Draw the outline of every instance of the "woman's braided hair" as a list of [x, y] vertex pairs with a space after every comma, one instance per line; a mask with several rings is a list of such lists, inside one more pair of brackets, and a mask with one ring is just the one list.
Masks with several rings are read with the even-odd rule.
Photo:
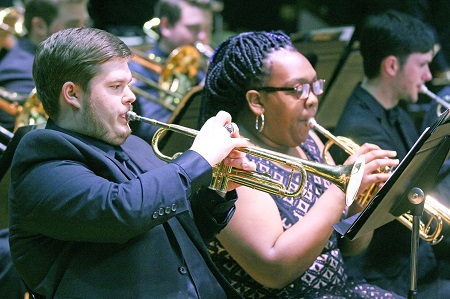
[[269, 54], [280, 49], [284, 49], [296, 51], [289, 37], [284, 33], [280, 31], [273, 31], [271, 32], [250, 32], [242, 33], [227, 39], [217, 48], [210, 62], [206, 76], [205, 83], [203, 90], [200, 125], [221, 110], [229, 112], [234, 120], [246, 103], [245, 99], [246, 91], [263, 85], [265, 80], [270, 74], [271, 70], [266, 60]]

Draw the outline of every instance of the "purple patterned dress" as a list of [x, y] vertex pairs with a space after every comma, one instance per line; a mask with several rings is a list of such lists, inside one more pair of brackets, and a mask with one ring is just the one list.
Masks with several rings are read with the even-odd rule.
[[[211, 242], [208, 247], [214, 261], [221, 271], [234, 287], [246, 298], [358, 298], [403, 298], [362, 281], [356, 282], [348, 278], [341, 253], [338, 247], [338, 233], [333, 232], [324, 249], [307, 271], [283, 289], [270, 289], [264, 287], [252, 279], [231, 257], [217, 239]], [[283, 223], [284, 229], [288, 229], [307, 213], [317, 200], [330, 185], [328, 181], [308, 173], [305, 189], [307, 193], [302, 197], [293, 198], [289, 197], [272, 196], [278, 207]], [[266, 172], [279, 181], [288, 182], [291, 173], [279, 167], [274, 163], [257, 157], [249, 156], [256, 164], [258, 172]], [[300, 146], [306, 154], [309, 160], [323, 163], [321, 157], [319, 149], [313, 139], [310, 137]], [[299, 182], [299, 174], [291, 184], [297, 186]]]

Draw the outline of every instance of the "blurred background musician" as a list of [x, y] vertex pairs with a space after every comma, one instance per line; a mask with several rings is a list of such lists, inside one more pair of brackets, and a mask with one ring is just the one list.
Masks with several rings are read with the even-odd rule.
[[[411, 118], [399, 105], [400, 101], [415, 103], [421, 86], [433, 78], [429, 67], [433, 57], [434, 38], [423, 22], [408, 15], [391, 10], [382, 14], [369, 17], [361, 28], [360, 37], [360, 47], [364, 68], [364, 77], [361, 83], [356, 86], [346, 105], [333, 135], [348, 137], [358, 144], [367, 142], [376, 144], [383, 148], [395, 150], [399, 159], [403, 159], [419, 136]], [[411, 231], [397, 221], [393, 221], [375, 230], [373, 238], [366, 252], [362, 256], [347, 258], [349, 268], [361, 275], [368, 281], [381, 287], [392, 290], [401, 295], [406, 296], [410, 288]], [[428, 298], [446, 298], [450, 292], [450, 281], [442, 279], [439, 274], [439, 261], [436, 257], [431, 245], [421, 239], [419, 250], [419, 263], [417, 272], [419, 297]], [[342, 162], [346, 156], [335, 147], [333, 153], [337, 163]]]
[[[2, 216], [0, 230], [0, 298], [11, 299], [18, 299], [26, 297], [26, 288], [13, 264], [9, 244], [9, 229], [7, 228], [7, 219], [3, 219], [3, 212], [0, 216]], [[23, 6], [21, 2], [15, 7], [16, 3], [12, 1], [0, 1], [0, 10], [4, 13], [3, 18], [1, 21], [2, 25], [0, 29], [0, 61], [15, 44], [20, 33], [18, 32], [14, 32], [14, 25], [17, 21], [23, 23]], [[5, 208], [7, 204], [6, 197], [1, 203]], [[0, 139], [0, 143], [6, 142], [1, 138]], [[7, 14], [6, 10], [11, 10], [11, 13]], [[8, 18], [8, 14], [15, 19]], [[2, 195], [6, 195], [6, 192], [2, 192]], [[2, 154], [0, 151], [0, 158]]]
[[[432, 91], [436, 93], [444, 86], [449, 84], [450, 80], [445, 78], [450, 77], [449, 69], [450, 61], [450, 26], [448, 26], [448, 16], [450, 13], [450, 1], [442, 0], [399, 0], [395, 1], [383, 0], [372, 1], [370, 0], [345, 0], [341, 1], [323, 0], [316, 1], [305, 1], [308, 11], [312, 14], [325, 22], [331, 28], [335, 27], [352, 25], [355, 29], [350, 46], [357, 48], [357, 43], [353, 42], [359, 40], [359, 29], [365, 17], [369, 15], [378, 14], [391, 9], [405, 13], [421, 20], [433, 34], [437, 51], [430, 66], [431, 73], [433, 74], [433, 80], [427, 83], [427, 87]], [[424, 95], [420, 94], [418, 101], [414, 103], [402, 101], [400, 104], [411, 116], [416, 127], [420, 129], [424, 117], [429, 108], [430, 99]], [[324, 100], [328, 100], [328, 95], [325, 95]], [[328, 81], [332, 85], [332, 82]]]
[[0, 22], [0, 60], [4, 57], [9, 50], [13, 47], [17, 40], [17, 38], [22, 37], [25, 33], [23, 26], [23, 5], [22, 1], [0, 1], [0, 11], [1, 15]]
[[[0, 62], [0, 87], [7, 89], [8, 91], [26, 95], [30, 94], [35, 85], [32, 76], [32, 67], [35, 51], [38, 44], [53, 33], [65, 28], [79, 26], [84, 26], [88, 23], [87, 0], [28, 0], [23, 2], [24, 6], [23, 25], [27, 32], [26, 35], [14, 41], [14, 45], [10, 48]], [[0, 256], [1, 260], [0, 279], [0, 298], [17, 298], [23, 298], [25, 288], [12, 263], [8, 242], [9, 230], [3, 226], [0, 232]], [[0, 126], [12, 132], [15, 126], [16, 118], [5, 111], [0, 109]], [[22, 297], [17, 297], [17, 294], [22, 294]], [[19, 7], [23, 7], [21, 2]], [[17, 104], [22, 104], [25, 102], [21, 102]]]
[[[159, 35], [159, 38], [154, 46], [146, 52], [146, 56], [152, 55], [161, 60], [162, 65], [168, 57], [170, 53], [177, 48], [188, 45], [193, 45], [197, 42], [201, 42], [204, 45], [209, 46], [211, 42], [211, 37], [213, 29], [213, 15], [222, 9], [221, 3], [213, 0], [201, 1], [203, 0], [160, 0], [154, 7], [155, 17], [159, 19], [160, 23], [156, 30]], [[144, 116], [166, 122], [171, 115], [172, 111], [160, 104], [142, 96], [137, 96], [137, 100], [134, 105], [134, 108], [137, 113]], [[130, 69], [158, 84], [161, 75], [150, 70], [141, 64], [130, 62]], [[138, 123], [134, 133], [149, 142], [157, 128], [146, 123]], [[157, 98], [161, 97], [158, 90], [138, 80], [134, 85], [144, 90], [153, 95]], [[200, 70], [194, 85], [199, 84], [205, 75]]]
[[[236, 204], [236, 211], [229, 224], [209, 247], [212, 256], [219, 268], [245, 298], [370, 298], [401, 298], [394, 294], [367, 284], [363, 280], [355, 281], [348, 277], [342, 258], [343, 253], [351, 254], [363, 249], [371, 234], [361, 238], [345, 247], [338, 248], [338, 237], [332, 226], [348, 213], [354, 213], [355, 204], [347, 210], [343, 193], [337, 186], [311, 173], [306, 177], [305, 194], [294, 198], [265, 194], [259, 191], [244, 187], [237, 188], [239, 199]], [[208, 69], [203, 92], [201, 115], [203, 121], [221, 110], [229, 111], [240, 130], [241, 135], [249, 139], [252, 144], [307, 160], [323, 163], [321, 156], [323, 145], [316, 134], [310, 130], [308, 119], [315, 116], [319, 96], [323, 91], [324, 83], [306, 58], [294, 48], [288, 36], [281, 32], [246, 32], [229, 38], [218, 46]], [[373, 173], [379, 165], [397, 165], [398, 161], [384, 157], [395, 156], [395, 152], [380, 150], [378, 146], [364, 145], [347, 163], [351, 162], [361, 154], [365, 154], [367, 160], [361, 191], [372, 182], [384, 182], [390, 174], [377, 175]], [[290, 170], [273, 162], [255, 157], [248, 157], [255, 162], [259, 171], [266, 172], [281, 182], [288, 182]], [[295, 187], [301, 181], [297, 175], [291, 183]]]
[[[65, 28], [83, 26], [87, 25], [88, 19], [87, 6], [87, 0], [30, 0], [26, 2], [24, 16], [24, 26], [28, 33], [16, 43], [0, 62], [0, 86], [10, 91], [25, 95], [30, 94], [35, 85], [32, 76], [32, 65], [36, 48], [38, 44], [53, 33]], [[11, 132], [14, 128], [15, 118], [4, 111], [0, 109], [0, 125]]]
[[386, 0], [379, 0], [375, 1], [367, 0], [346, 0], [337, 2], [330, 0], [320, 0], [314, 5], [307, 6], [330, 24], [330, 26], [355, 25], [357, 32], [363, 21], [367, 16], [384, 12], [391, 9], [408, 14], [424, 22], [428, 28], [433, 34], [437, 43], [440, 47], [440, 51], [438, 51], [430, 66], [434, 77], [447, 76], [445, 72], [449, 70], [450, 64], [450, 30], [448, 24], [448, 17], [450, 10], [450, 2], [445, 0], [398, 0], [394, 1]]

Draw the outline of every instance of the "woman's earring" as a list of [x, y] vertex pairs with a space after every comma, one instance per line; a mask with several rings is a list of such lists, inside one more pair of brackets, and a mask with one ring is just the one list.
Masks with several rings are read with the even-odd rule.
[[262, 131], [264, 127], [264, 114], [259, 115], [261, 116], [261, 126], [259, 126], [259, 116], [257, 115], [256, 117], [255, 128], [258, 132], [262, 132]]

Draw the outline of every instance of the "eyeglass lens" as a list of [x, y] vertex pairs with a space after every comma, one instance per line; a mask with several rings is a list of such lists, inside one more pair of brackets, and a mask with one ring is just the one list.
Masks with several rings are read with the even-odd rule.
[[320, 79], [315, 81], [311, 84], [308, 83], [301, 85], [301, 88], [297, 89], [298, 96], [300, 99], [304, 99], [308, 98], [310, 91], [311, 85], [312, 87], [312, 91], [315, 95], [319, 95], [323, 93], [324, 84], [324, 80], [323, 80]]

